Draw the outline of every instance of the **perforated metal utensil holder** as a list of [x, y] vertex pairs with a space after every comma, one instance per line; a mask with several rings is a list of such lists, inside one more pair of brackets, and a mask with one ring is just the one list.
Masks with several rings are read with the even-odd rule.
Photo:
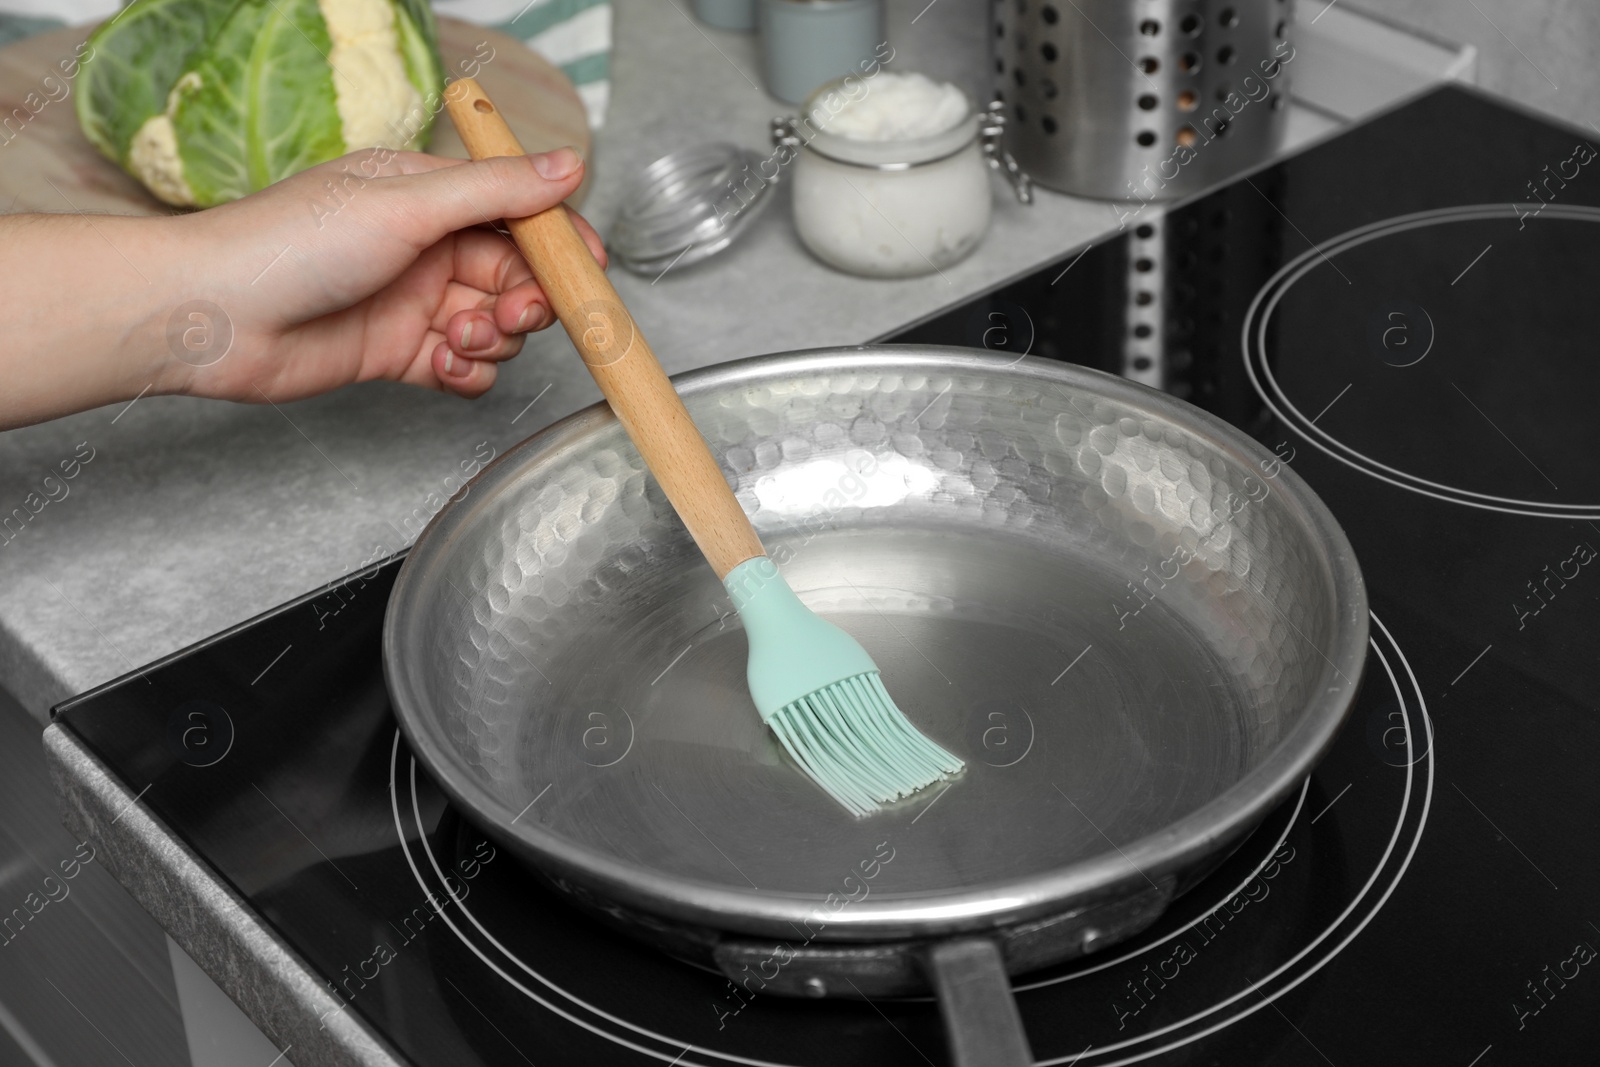
[[1204, 188], [1268, 157], [1279, 146], [1287, 117], [1288, 81], [1295, 53], [1288, 39], [1292, 4], [1280, 0], [994, 0], [991, 30], [995, 90], [1008, 116], [1007, 146], [1034, 181], [1069, 194], [1109, 199], [1173, 199]]

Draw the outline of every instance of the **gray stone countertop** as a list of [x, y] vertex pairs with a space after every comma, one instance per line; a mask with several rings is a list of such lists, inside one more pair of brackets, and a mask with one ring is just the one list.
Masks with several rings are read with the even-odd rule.
[[[458, 482], [450, 476], [489, 448], [497, 455], [541, 427], [600, 398], [562, 331], [554, 329], [531, 340], [488, 395], [473, 403], [383, 382], [277, 408], [155, 396], [0, 435], [0, 514], [8, 514], [77, 451], [81, 465], [64, 498], [49, 501], [0, 552], [0, 683], [43, 721], [52, 703], [161, 657], [407, 545]], [[739, 245], [706, 263], [650, 281], [613, 267], [612, 278], [670, 373], [775, 350], [862, 343], [1096, 236], [1116, 221], [1108, 205], [1042, 193], [1032, 208], [1021, 207], [996, 176], [994, 226], [974, 256], [939, 275], [893, 282], [837, 274], [809, 257], [793, 232], [785, 189]], [[615, 0], [612, 106], [591, 154], [595, 177], [584, 211], [604, 233], [628, 179], [657, 156], [681, 146], [726, 139], [766, 153], [769, 118], [793, 111], [761, 90], [754, 36], [701, 29], [687, 17], [688, 0]], [[890, 35], [898, 52], [892, 66], [977, 86], [985, 52], [982, 0], [939, 0], [912, 23], [927, 0], [889, 0]]]
[[[368, 384], [279, 408], [155, 396], [0, 435], [0, 517], [12, 514], [65, 461], [77, 462], [76, 474], [9, 541], [0, 536], [0, 684], [43, 722], [54, 702], [137, 668], [408, 546], [459, 482], [459, 472], [600, 397], [560, 329], [532, 338], [489, 394], [474, 403], [384, 382]], [[612, 279], [670, 373], [767, 352], [864, 343], [1116, 229], [1115, 207], [1040, 190], [1025, 208], [995, 176], [993, 227], [972, 257], [938, 274], [906, 280], [859, 279], [826, 268], [806, 254], [793, 230], [786, 188], [734, 248], [702, 264], [651, 280], [613, 268]], [[613, 79], [608, 123], [596, 133], [586, 214], [604, 234], [632, 175], [673, 148], [727, 140], [766, 153], [770, 118], [794, 111], [761, 89], [755, 35], [702, 29], [688, 17], [688, 0], [615, 0]], [[915, 70], [974, 89], [987, 83], [986, 0], [887, 0], [894, 69]], [[1302, 26], [1299, 80], [1318, 88], [1319, 104], [1291, 107], [1287, 142], [1296, 146], [1383, 102], [1336, 103], [1372, 79], [1352, 76], [1352, 43], [1393, 36], [1402, 55], [1419, 54], [1417, 41], [1359, 15], [1336, 12], [1324, 25], [1348, 27], [1319, 41]], [[1378, 95], [1392, 100], [1443, 76], [1460, 76], [1455, 54], [1447, 50], [1400, 73]], [[293, 666], [294, 648], [275, 669]]]

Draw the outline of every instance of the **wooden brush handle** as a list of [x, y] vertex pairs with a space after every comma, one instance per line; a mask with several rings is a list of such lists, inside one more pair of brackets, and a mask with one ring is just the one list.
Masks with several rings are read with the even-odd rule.
[[[601, 391], [719, 578], [747, 560], [766, 552], [689, 413], [617, 293], [577, 231], [563, 205], [530, 217], [505, 220], [525, 259]], [[482, 88], [470, 77], [453, 82], [445, 94], [449, 113], [472, 159], [524, 155], [524, 150]]]

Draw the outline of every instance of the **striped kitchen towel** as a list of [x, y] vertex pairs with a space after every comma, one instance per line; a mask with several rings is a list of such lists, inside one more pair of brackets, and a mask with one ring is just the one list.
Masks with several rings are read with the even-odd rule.
[[[525, 42], [532, 49], [561, 68], [574, 83], [587, 108], [591, 127], [598, 128], [603, 124], [609, 99], [612, 6], [609, 0], [435, 0], [436, 13], [488, 26]], [[0, 0], [0, 45], [25, 36], [71, 24], [104, 20], [123, 6], [118, 0]]]
[[523, 41], [532, 49], [561, 68], [574, 83], [587, 108], [591, 126], [598, 129], [603, 123], [609, 99], [612, 34], [612, 8], [610, 0], [434, 0], [434, 12], [481, 24]]

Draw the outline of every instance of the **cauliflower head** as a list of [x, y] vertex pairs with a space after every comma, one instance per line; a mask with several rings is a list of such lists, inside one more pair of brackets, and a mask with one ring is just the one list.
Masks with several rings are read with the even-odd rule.
[[169, 205], [206, 207], [233, 200], [311, 166], [361, 148], [421, 148], [438, 111], [443, 82], [435, 23], [427, 0], [136, 0], [91, 35], [92, 51], [83, 66], [76, 103], [80, 125], [90, 141]]

